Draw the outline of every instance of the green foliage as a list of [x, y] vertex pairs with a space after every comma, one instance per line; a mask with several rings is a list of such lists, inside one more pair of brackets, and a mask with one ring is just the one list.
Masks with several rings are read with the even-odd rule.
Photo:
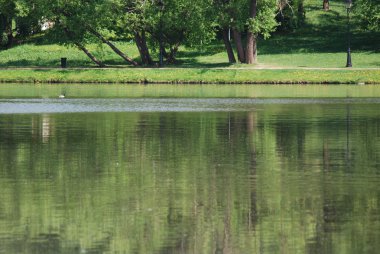
[[255, 18], [249, 18], [247, 22], [248, 28], [250, 31], [257, 35], [262, 34], [265, 40], [266, 39], [270, 37], [271, 33], [275, 31], [275, 30], [278, 25], [277, 21], [275, 20], [275, 16], [276, 6], [274, 5], [274, 1], [270, 0], [268, 1], [259, 1], [258, 10], [257, 14]]
[[359, 17], [362, 27], [371, 31], [380, 31], [380, 1], [378, 0], [358, 0], [353, 2], [353, 9], [355, 14]]
[[279, 0], [278, 3], [278, 12], [276, 16], [276, 19], [279, 23], [279, 27], [278, 29], [282, 31], [291, 31], [295, 30], [305, 24], [305, 17], [304, 0]]
[[52, 0], [39, 0], [39, 8], [45, 20], [53, 22], [54, 26], [48, 30], [47, 36], [51, 38], [55, 41], [64, 44], [71, 45], [77, 42], [83, 43], [87, 43], [91, 41], [94, 41], [87, 31], [86, 24], [96, 24], [97, 19], [100, 17], [96, 11], [96, 6], [101, 1], [95, 1], [73, 0], [68, 1]]
[[221, 0], [216, 2], [217, 11], [216, 16], [216, 20], [220, 27], [233, 27], [233, 28], [243, 32], [247, 30], [247, 29], [257, 35], [261, 34], [266, 38], [270, 38], [270, 33], [274, 31], [278, 25], [275, 19], [275, 15], [277, 7], [276, 1], [270, 0], [257, 0], [257, 14], [255, 18], [249, 17], [250, 0], [237, 0], [225, 1]]
[[[284, 0], [278, 1], [258, 0], [257, 18], [249, 18], [249, 0], [204, 0], [178, 1], [170, 0], [164, 1], [164, 7], [162, 11], [158, 8], [156, 1], [131, 0], [98, 0], [94, 1], [78, 0], [63, 1], [59, 0], [0, 0], [0, 34], [1, 44], [8, 48], [14, 36], [14, 45], [27, 41], [37, 42], [35, 33], [39, 32], [41, 22], [49, 21], [55, 25], [45, 33], [38, 35], [39, 41], [72, 45], [78, 42], [92, 48], [97, 52], [90, 51], [99, 58], [106, 54], [108, 63], [118, 65], [124, 63], [107, 51], [103, 54], [100, 46], [91, 46], [95, 44], [100, 45], [100, 40], [87, 30], [89, 26], [109, 40], [133, 43], [135, 32], [144, 33], [154, 59], [157, 57], [159, 42], [162, 38], [164, 47], [168, 53], [182, 44], [188, 48], [179, 47], [176, 64], [183, 66], [220, 67], [227, 66], [223, 52], [217, 40], [216, 31], [221, 28], [233, 28], [242, 32], [243, 40], [248, 29], [259, 35], [259, 51], [263, 65], [267, 63], [271, 66], [341, 67], [340, 62], [346, 43], [346, 14], [343, 2], [331, 2], [329, 12], [322, 11], [320, 0]], [[354, 67], [377, 67], [380, 63], [372, 53], [378, 52], [379, 36], [375, 33], [365, 33], [363, 29], [379, 32], [378, 21], [378, 2], [371, 0], [359, 0], [354, 3], [352, 19], [352, 50], [356, 53], [353, 57]], [[49, 59], [48, 54], [42, 56], [37, 52], [1, 54], [0, 66], [52, 66], [58, 59]], [[75, 56], [73, 66], [89, 66], [89, 61], [79, 60], [80, 56]], [[293, 30], [297, 28], [293, 33], [281, 34], [272, 32], [276, 29], [285, 30]], [[122, 49], [132, 51], [132, 58], [137, 58], [134, 46]], [[275, 38], [262, 42], [261, 37], [267, 38], [275, 33]], [[314, 53], [309, 62], [304, 53]], [[360, 29], [356, 26], [359, 19], [361, 24]], [[19, 51], [26, 50], [22, 45]], [[75, 54], [70, 49], [68, 54]], [[291, 55], [287, 53], [296, 53], [299, 55]], [[280, 22], [279, 28], [275, 22]], [[34, 59], [32, 54], [38, 54]]]
[[35, 2], [31, 0], [0, 0], [0, 44], [4, 45], [11, 46], [12, 41], [8, 41], [13, 39], [13, 37], [22, 37], [24, 38], [40, 31], [39, 24], [39, 20], [41, 17], [36, 9]]

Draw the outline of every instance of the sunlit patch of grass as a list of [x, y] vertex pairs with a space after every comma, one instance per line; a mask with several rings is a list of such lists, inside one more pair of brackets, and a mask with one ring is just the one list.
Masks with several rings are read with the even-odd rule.
[[283, 70], [227, 69], [178, 68], [170, 69], [153, 69], [120, 68], [116, 69], [68, 69], [64, 70], [54, 69], [45, 70], [33, 69], [16, 69], [0, 70], [0, 81], [5, 82], [56, 83], [142, 83], [146, 84], [151, 83], [159, 83], [182, 84], [190, 83], [197, 84], [215, 83], [222, 84], [228, 83], [233, 84], [241, 83], [252, 84], [266, 83], [271, 84], [339, 84], [380, 83], [380, 70], [375, 69], [373, 70], [309, 70], [287, 69]]

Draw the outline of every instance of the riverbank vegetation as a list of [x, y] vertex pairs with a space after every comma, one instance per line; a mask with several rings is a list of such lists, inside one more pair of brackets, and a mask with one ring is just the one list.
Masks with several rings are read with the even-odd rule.
[[[90, 2], [76, 1], [67, 2], [40, 0], [36, 1], [13, 0], [0, 2], [1, 32], [0, 68], [52, 68], [52, 70], [0, 70], [0, 80], [4, 82], [81, 82], [198, 83], [209, 82], [232, 83], [240, 82], [249, 83], [379, 83], [380, 51], [380, 29], [376, 12], [380, 6], [376, 1], [368, 0], [356, 1], [350, 11], [349, 32], [345, 1], [334, 2], [315, 0], [280, 0], [276, 1], [254, 0], [207, 1], [203, 0], [181, 1], [175, 0], [158, 1], [99, 0]], [[303, 68], [344, 68], [346, 64], [346, 51], [349, 43], [351, 47], [353, 67], [367, 70], [349, 72], [340, 70], [307, 70]], [[74, 68], [108, 67], [107, 71], [89, 70], [54, 70], [60, 67], [60, 58], [67, 58], [67, 67]], [[152, 70], [160, 65], [160, 55], [167, 70]], [[285, 70], [297, 68], [302, 70]]]
[[[176, 85], [170, 84], [148, 85], [132, 84], [128, 85], [122, 84], [56, 84], [52, 85], [48, 84], [27, 84], [2, 84], [0, 87], [0, 99], [19, 98], [44, 98], [42, 99], [51, 98], [55, 99], [63, 96], [70, 99], [85, 98], [105, 98], [109, 99], [120, 98], [217, 98], [255, 98], [259, 99], [272, 98], [276, 99], [289, 98], [325, 98], [348, 99], [349, 102], [352, 98], [380, 98], [380, 90], [377, 85], [293, 85], [252, 85], [238, 84], [232, 85], [226, 84]], [[339, 103], [344, 102], [339, 99]]]

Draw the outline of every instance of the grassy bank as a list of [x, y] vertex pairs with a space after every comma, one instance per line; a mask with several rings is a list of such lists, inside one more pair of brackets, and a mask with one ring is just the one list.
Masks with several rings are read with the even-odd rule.
[[222, 69], [190, 68], [160, 69], [126, 68], [116, 69], [111, 69], [5, 69], [0, 69], [0, 81], [12, 83], [141, 83], [146, 84], [157, 83], [180, 84], [202, 84], [211, 83], [220, 84], [229, 83], [234, 84], [238, 83], [245, 84], [363, 84], [380, 84], [380, 69], [353, 70], [339, 69], [335, 70], [325, 69], [276, 69], [272, 70], [264, 69]]
[[145, 85], [133, 84], [129, 85], [121, 84], [56, 84], [52, 85], [48, 84], [0, 84], [0, 98], [56, 98], [63, 93], [69, 99], [78, 98], [380, 98], [380, 90], [377, 85], [367, 85], [363, 86], [353, 85], [244, 85], [240, 84], [232, 85], [173, 85], [169, 84], [153, 85]]

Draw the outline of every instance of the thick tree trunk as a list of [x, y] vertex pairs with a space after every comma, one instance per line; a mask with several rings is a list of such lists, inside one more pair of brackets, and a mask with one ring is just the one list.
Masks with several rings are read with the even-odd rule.
[[7, 35], [7, 41], [6, 48], [9, 49], [13, 46], [14, 38], [12, 31], [10, 31]]
[[300, 1], [298, 5], [298, 23], [299, 25], [304, 24], [305, 20], [305, 11], [303, 1]]
[[152, 65], [153, 63], [147, 44], [145, 34], [143, 31], [141, 34], [139, 32], [135, 32], [135, 39], [137, 47], [139, 51], [142, 62], [145, 65]]
[[176, 55], [178, 51], [179, 47], [179, 44], [175, 44], [177, 45], [171, 46], [169, 54], [164, 47], [162, 50], [163, 56], [166, 60], [167, 63], [174, 63], [176, 60]]
[[323, 0], [323, 10], [328, 11], [329, 9], [329, 0]]
[[249, 64], [253, 64], [257, 63], [257, 39], [255, 35], [253, 33], [249, 32], [248, 32], [247, 36], [247, 40], [246, 57], [246, 63]]
[[[178, 51], [179, 45], [180, 44], [176, 44], [176, 45], [173, 46], [175, 47], [171, 47], [170, 50], [170, 54], [167, 54], [166, 52], [167, 63], [175, 63], [176, 59], [176, 55]], [[165, 57], [165, 54], [164, 55]]]
[[239, 62], [244, 63], [245, 63], [245, 53], [241, 37], [241, 33], [235, 29], [233, 29], [233, 35], [236, 46], [238, 57]]
[[104, 67], [106, 66], [93, 55], [81, 44], [77, 42], [75, 42], [75, 45], [80, 49], [95, 63], [100, 67]]
[[[249, 31], [247, 34], [247, 38], [246, 57], [246, 63], [248, 64], [252, 64], [257, 63], [257, 39], [256, 35]], [[257, 0], [251, 0], [250, 11], [250, 18], [256, 18], [257, 12]]]
[[229, 61], [229, 63], [236, 63], [236, 61], [232, 47], [229, 39], [228, 32], [228, 28], [224, 28], [223, 31], [223, 39], [227, 53]]
[[90, 27], [88, 27], [88, 29], [91, 33], [97, 37], [104, 43], [108, 45], [112, 50], [126, 61], [134, 66], [138, 66], [138, 63], [132, 59], [127, 56], [122, 52], [112, 43], [108, 40], [106, 39], [99, 33], [94, 29]]
[[167, 59], [168, 59], [170, 54], [168, 53], [167, 52], [165, 48], [163, 47], [162, 49], [163, 57]]
[[[5, 46], [6, 49], [12, 48], [14, 39], [12, 27], [12, 20], [10, 19], [4, 18], [3, 22], [4, 22], [3, 32], [4, 31], [6, 33], [7, 39]], [[1, 33], [0, 35], [1, 37]]]

